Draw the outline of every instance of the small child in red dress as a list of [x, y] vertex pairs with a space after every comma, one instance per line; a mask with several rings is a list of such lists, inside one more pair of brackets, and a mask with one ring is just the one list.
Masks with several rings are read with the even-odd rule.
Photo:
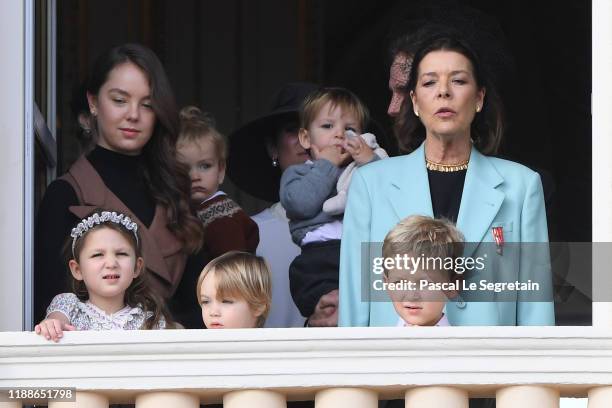
[[204, 246], [211, 259], [233, 250], [244, 251], [254, 253], [259, 243], [259, 233], [257, 225], [242, 209], [219, 188], [224, 179], [226, 167], [227, 146], [223, 136], [215, 129], [213, 118], [196, 107], [189, 106], [182, 109], [180, 115], [181, 125], [177, 147], [177, 156], [179, 161], [188, 166], [191, 179], [191, 200], [198, 217], [202, 221], [204, 229]]

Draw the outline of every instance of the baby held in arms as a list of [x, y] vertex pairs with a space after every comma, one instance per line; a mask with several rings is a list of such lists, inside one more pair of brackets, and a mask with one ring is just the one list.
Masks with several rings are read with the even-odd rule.
[[462, 257], [464, 247], [464, 237], [451, 221], [440, 219], [434, 219], [430, 217], [413, 215], [401, 220], [386, 236], [383, 245], [382, 253], [384, 260], [414, 258], [423, 262], [407, 263], [416, 267], [400, 267], [404, 264], [392, 266], [392, 262], [386, 263], [384, 270], [384, 286], [392, 301], [399, 318], [397, 326], [448, 326], [449, 322], [444, 313], [445, 301], [458, 295], [456, 284], [461, 276], [452, 269], [445, 269], [442, 265], [448, 265], [447, 260]]
[[301, 247], [301, 253], [292, 262], [289, 269], [290, 289], [294, 301], [301, 314], [308, 319], [308, 326], [337, 326], [338, 277], [342, 223], [351, 176], [355, 168], [387, 157], [386, 153], [377, 144], [373, 134], [361, 135], [368, 122], [367, 107], [348, 89], [334, 87], [317, 89], [305, 99], [300, 111], [300, 126], [298, 137], [300, 145], [309, 152], [310, 161], [288, 167], [282, 175], [280, 186], [280, 199], [289, 220], [289, 227], [293, 242]]
[[202, 271], [197, 282], [197, 299], [201, 306], [204, 325], [209, 329], [238, 328], [256, 328], [263, 327], [271, 306], [271, 276], [268, 266], [263, 258], [245, 252], [231, 251], [212, 260]]

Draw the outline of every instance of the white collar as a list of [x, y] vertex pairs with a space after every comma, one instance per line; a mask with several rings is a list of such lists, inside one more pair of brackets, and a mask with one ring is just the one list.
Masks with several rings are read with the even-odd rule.
[[127, 305], [115, 313], [108, 314], [102, 309], [93, 304], [88, 300], [86, 303], [80, 302], [81, 309], [92, 318], [97, 321], [105, 321], [116, 327], [123, 328], [128, 321], [133, 319], [133, 315], [137, 315], [142, 313], [142, 308], [139, 306], [133, 308]]
[[286, 215], [286, 212], [284, 208], [280, 202], [278, 202], [274, 204], [269, 208], [272, 214], [276, 217], [284, 221], [288, 222], [289, 220]]
[[[438, 322], [434, 325], [432, 326], [441, 327], [450, 326], [450, 322], [448, 320], [447, 315], [443, 313], [441, 317]], [[415, 327], [416, 325], [409, 324], [406, 322], [400, 317], [396, 326], [399, 327]]]
[[218, 196], [225, 195], [226, 195], [226, 193], [220, 190], [219, 190], [216, 192], [211, 196], [200, 203], [200, 205], [201, 205], [209, 201]]

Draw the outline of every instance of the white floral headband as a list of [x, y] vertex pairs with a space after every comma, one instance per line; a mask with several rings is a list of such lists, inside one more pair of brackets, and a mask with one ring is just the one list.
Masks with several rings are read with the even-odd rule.
[[73, 238], [72, 245], [72, 252], [73, 258], [76, 258], [74, 252], [76, 241], [86, 233], [90, 229], [97, 225], [104, 223], [111, 222], [121, 225], [127, 230], [133, 232], [136, 240], [136, 244], [137, 246], [139, 241], [137, 231], [138, 225], [127, 216], [123, 214], [117, 214], [116, 212], [104, 211], [99, 214], [95, 213], [85, 219], [82, 219], [76, 227], [71, 230], [71, 237]]

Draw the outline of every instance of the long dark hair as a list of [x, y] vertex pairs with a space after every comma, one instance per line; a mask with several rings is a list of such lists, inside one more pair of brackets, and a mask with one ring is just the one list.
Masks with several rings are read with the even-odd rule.
[[163, 67], [156, 55], [150, 49], [138, 44], [125, 44], [109, 50], [100, 56], [94, 64], [87, 85], [87, 92], [96, 96], [103, 84], [107, 81], [110, 71], [118, 65], [129, 62], [139, 67], [149, 79], [151, 102], [156, 119], [152, 136], [141, 152], [144, 160], [143, 172], [145, 180], [154, 199], [166, 209], [168, 217], [168, 228], [182, 241], [187, 252], [195, 252], [201, 247], [203, 234], [201, 223], [191, 214], [189, 203], [191, 181], [186, 168], [176, 160], [175, 146], [178, 135], [179, 125], [178, 110], [170, 84]]
[[[140, 273], [132, 282], [125, 292], [124, 299], [125, 304], [131, 307], [141, 307], [145, 315], [142, 329], [156, 329], [162, 316], [166, 322], [166, 327], [173, 327], [174, 325], [171, 316], [162, 300], [152, 289], [149, 283], [148, 273], [144, 264]], [[134, 250], [136, 259], [143, 256], [140, 244], [141, 240], [137, 240], [134, 232], [128, 230], [121, 225], [113, 222], [105, 222], [94, 226], [86, 231], [76, 240], [73, 253], [72, 248], [72, 243], [73, 239], [69, 237], [64, 247], [65, 257], [67, 261], [74, 259], [77, 263], [80, 262], [80, 255], [87, 237], [91, 232], [99, 229], [106, 228], [113, 230], [121, 234], [130, 244]], [[71, 275], [71, 285], [73, 291], [79, 299], [84, 302], [89, 299], [89, 294], [86, 286], [83, 280], [77, 280]], [[92, 213], [100, 214], [103, 210], [98, 209]], [[148, 313], [153, 313], [149, 319], [145, 317]]]
[[[481, 63], [477, 55], [466, 42], [456, 37], [445, 34], [439, 34], [424, 41], [422, 46], [415, 54], [406, 89], [413, 92], [415, 90], [419, 73], [419, 66], [423, 58], [431, 52], [441, 50], [457, 52], [466, 57], [472, 64], [474, 76], [478, 89], [486, 89], [484, 104], [481, 112], [476, 115], [471, 125], [471, 136], [476, 147], [482, 153], [486, 155], [495, 155], [499, 148], [503, 134], [504, 118], [502, 102], [494, 85], [489, 79], [490, 75]], [[411, 98], [406, 97], [402, 106], [399, 119], [396, 123], [395, 129], [396, 137], [401, 149], [407, 152], [413, 151], [425, 140], [426, 131], [420, 120], [414, 114], [414, 110]]]

